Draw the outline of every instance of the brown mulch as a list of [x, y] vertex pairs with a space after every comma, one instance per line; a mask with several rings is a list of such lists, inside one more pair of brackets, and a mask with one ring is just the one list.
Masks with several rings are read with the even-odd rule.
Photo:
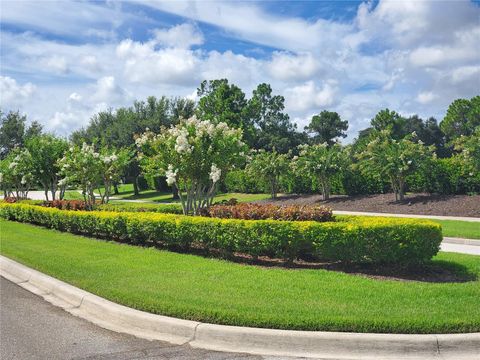
[[257, 203], [264, 203], [308, 205], [324, 205], [334, 210], [387, 213], [406, 214], [432, 215], [449, 216], [480, 217], [480, 195], [443, 195], [421, 194], [412, 194], [406, 195], [405, 200], [396, 202], [394, 194], [361, 195], [355, 196], [333, 195], [331, 199], [326, 201], [322, 201], [321, 195], [290, 195], [282, 196], [274, 200], [267, 200], [257, 201]]

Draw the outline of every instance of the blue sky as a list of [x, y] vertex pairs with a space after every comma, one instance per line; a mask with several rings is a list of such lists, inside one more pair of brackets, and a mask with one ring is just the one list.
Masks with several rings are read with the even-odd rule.
[[249, 97], [258, 83], [269, 82], [277, 94], [285, 95], [287, 110], [293, 120], [303, 129], [312, 116], [324, 109], [336, 111], [350, 123], [348, 142], [358, 133], [380, 109], [387, 107], [406, 115], [434, 116], [441, 121], [449, 104], [456, 98], [469, 98], [480, 93], [480, 3], [466, 0], [444, 1], [265, 1], [261, 2], [189, 1], [18, 1], [3, 0], [0, 4], [1, 38], [0, 97], [2, 110], [21, 110], [31, 120], [38, 120], [50, 131], [63, 135], [87, 124], [92, 114], [105, 109], [129, 105], [136, 99], [143, 99], [150, 95], [195, 97], [195, 90], [203, 79], [227, 78], [242, 88]]

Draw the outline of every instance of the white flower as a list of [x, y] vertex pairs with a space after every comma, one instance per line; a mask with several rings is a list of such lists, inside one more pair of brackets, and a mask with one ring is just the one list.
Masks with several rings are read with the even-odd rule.
[[0, 173], [0, 183], [4, 182], [3, 181], [3, 173]]
[[412, 162], [412, 160], [409, 160], [407, 163], [409, 166]]
[[[470, 171], [469, 176], [473, 176], [474, 175], [472, 171], [471, 173]], [[1, 179], [0, 181], [1, 183]]]
[[174, 185], [172, 184], [176, 183], [176, 178], [178, 171], [173, 169], [173, 165], [169, 165], [167, 170], [165, 174], [166, 176], [166, 181], [169, 186]]
[[23, 177], [22, 175], [21, 184], [24, 185], [27, 183], [27, 179], [25, 175]]
[[220, 179], [221, 173], [221, 169], [220, 169], [214, 164], [212, 164], [211, 169], [209, 176], [213, 183], [215, 183]]
[[65, 185], [66, 185], [67, 181], [67, 177], [64, 178], [59, 180], [58, 185], [61, 187]]
[[11, 169], [15, 168], [18, 164], [17, 162], [11, 162], [9, 165], [9, 169]]
[[192, 147], [188, 142], [188, 133], [186, 129], [182, 129], [179, 133], [178, 138], [177, 136], [175, 147], [175, 151], [179, 153], [180, 154], [186, 152], [184, 153], [189, 153], [192, 151]]

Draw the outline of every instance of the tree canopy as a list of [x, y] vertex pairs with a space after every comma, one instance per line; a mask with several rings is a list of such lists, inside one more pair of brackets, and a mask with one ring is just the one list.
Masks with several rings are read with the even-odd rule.
[[329, 145], [333, 145], [338, 137], [347, 137], [345, 132], [348, 128], [348, 121], [343, 121], [338, 113], [325, 110], [320, 113], [320, 114], [313, 116], [309, 125], [304, 128], [310, 133], [313, 134], [313, 142], [319, 144], [326, 143]]

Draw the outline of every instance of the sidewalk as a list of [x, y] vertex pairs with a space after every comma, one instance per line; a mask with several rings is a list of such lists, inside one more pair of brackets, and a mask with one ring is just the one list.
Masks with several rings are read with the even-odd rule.
[[474, 217], [467, 217], [449, 216], [427, 215], [403, 214], [382, 213], [370, 212], [343, 211], [334, 210], [333, 213], [339, 215], [350, 215], [373, 216], [393, 217], [412, 218], [422, 218], [426, 219], [447, 220], [454, 220], [476, 222], [480, 222], [480, 218]]

